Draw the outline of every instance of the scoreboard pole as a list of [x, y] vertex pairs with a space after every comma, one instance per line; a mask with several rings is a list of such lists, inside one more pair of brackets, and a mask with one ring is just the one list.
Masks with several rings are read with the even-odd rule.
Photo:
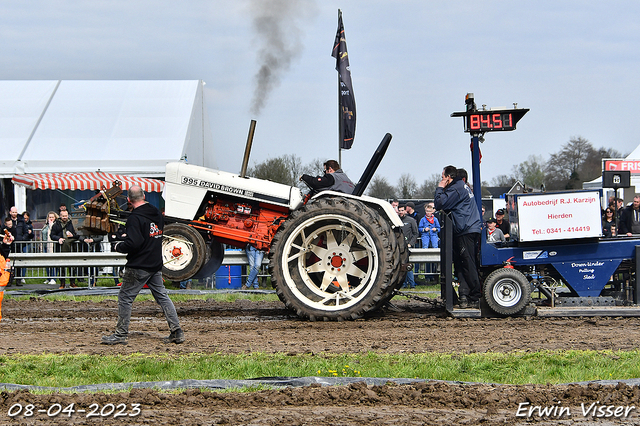
[[[480, 132], [471, 132], [472, 162], [472, 183], [474, 190], [474, 196], [481, 219], [482, 219], [482, 192], [481, 187], [480, 164]], [[467, 94], [465, 101], [467, 113], [475, 112], [477, 109], [474, 99], [473, 94]]]
[[482, 191], [481, 187], [480, 166], [480, 150], [479, 146], [480, 140], [478, 132], [471, 135], [472, 153], [472, 180], [474, 191], [474, 196], [479, 212], [481, 218], [482, 220]]

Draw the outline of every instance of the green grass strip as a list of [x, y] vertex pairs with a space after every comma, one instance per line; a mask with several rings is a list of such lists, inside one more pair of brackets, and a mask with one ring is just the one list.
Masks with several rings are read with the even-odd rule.
[[194, 379], [200, 380], [221, 379], [246, 379], [268, 376], [335, 376], [363, 377], [412, 378], [475, 382], [515, 384], [550, 384], [595, 380], [640, 378], [640, 351], [571, 351], [522, 353], [446, 354], [427, 353], [419, 354], [308, 354], [296, 355], [255, 353], [238, 355], [218, 354], [194, 354], [174, 356], [137, 354], [123, 356], [75, 355], [43, 354], [39, 355], [0, 355], [0, 382], [42, 386], [65, 387], [91, 384]]

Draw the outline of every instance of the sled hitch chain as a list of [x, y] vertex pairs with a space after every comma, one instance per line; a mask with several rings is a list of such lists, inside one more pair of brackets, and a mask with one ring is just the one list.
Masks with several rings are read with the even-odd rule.
[[445, 305], [441, 300], [433, 299], [417, 296], [413, 294], [399, 291], [400, 290], [395, 290], [393, 294], [395, 296], [402, 296], [429, 304], [436, 308], [440, 308], [444, 309]]

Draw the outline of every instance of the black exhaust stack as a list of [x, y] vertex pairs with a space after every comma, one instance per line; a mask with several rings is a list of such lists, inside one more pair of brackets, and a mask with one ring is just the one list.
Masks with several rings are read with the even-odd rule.
[[240, 176], [241, 178], [245, 178], [246, 176], [250, 153], [256, 125], [256, 120], [251, 120], [249, 132], [246, 144]]

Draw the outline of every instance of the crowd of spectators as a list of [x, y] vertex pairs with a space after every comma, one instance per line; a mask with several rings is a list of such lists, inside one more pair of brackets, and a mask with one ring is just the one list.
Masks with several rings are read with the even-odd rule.
[[[74, 252], [83, 251], [88, 252], [101, 251], [101, 243], [104, 237], [96, 235], [79, 235], [75, 229], [67, 208], [65, 204], [61, 204], [57, 212], [49, 211], [44, 222], [39, 230], [39, 238], [36, 239], [36, 231], [29, 212], [25, 210], [21, 215], [15, 206], [11, 207], [3, 223], [3, 232], [9, 232], [13, 237], [10, 253], [20, 252], [24, 253], [35, 252], [51, 253], [58, 252]], [[38, 279], [44, 279], [44, 284], [58, 285], [57, 279], [59, 279], [59, 289], [66, 288], [66, 277], [70, 277], [69, 281], [71, 287], [77, 287], [75, 276], [89, 276], [89, 285], [94, 286], [97, 270], [89, 271], [89, 268], [67, 268], [50, 266], [44, 269], [46, 276]], [[26, 283], [27, 273], [26, 268], [16, 268], [14, 284], [19, 287]]]

